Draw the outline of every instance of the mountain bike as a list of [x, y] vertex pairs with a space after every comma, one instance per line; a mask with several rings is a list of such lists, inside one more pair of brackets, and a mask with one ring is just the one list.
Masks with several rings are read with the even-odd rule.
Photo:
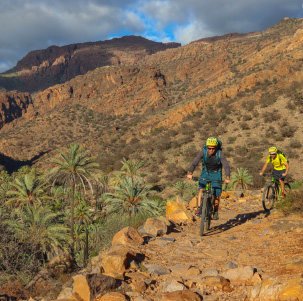
[[[208, 231], [210, 227], [211, 219], [214, 209], [214, 198], [212, 194], [212, 182], [217, 182], [223, 185], [224, 181], [216, 180], [212, 180], [201, 178], [202, 181], [203, 180], [207, 182], [205, 190], [202, 193], [201, 201], [200, 202], [199, 211], [201, 215], [200, 230], [200, 236], [203, 236], [204, 232], [204, 230]], [[193, 180], [198, 181], [201, 179], [198, 178], [193, 178]]]
[[[262, 176], [267, 177], [271, 177], [270, 181], [267, 183], [264, 189], [262, 200], [263, 207], [265, 211], [269, 212], [273, 207], [279, 196], [281, 196], [281, 186], [279, 181], [274, 178], [272, 174], [265, 174]], [[284, 191], [286, 196], [291, 190], [291, 188], [290, 184], [285, 182], [285, 187]]]

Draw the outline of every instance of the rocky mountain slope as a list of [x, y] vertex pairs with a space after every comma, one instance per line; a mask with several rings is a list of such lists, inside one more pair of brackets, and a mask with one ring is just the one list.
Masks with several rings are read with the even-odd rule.
[[181, 46], [179, 43], [162, 43], [154, 42], [138, 36], [127, 36], [120, 38], [115, 38], [111, 40], [94, 42], [73, 44], [61, 47], [55, 46], [51, 46], [47, 49], [31, 51], [24, 58], [19, 61], [15, 67], [7, 71], [2, 75], [3, 81], [0, 81], [0, 85], [7, 89], [12, 89], [12, 87], [20, 91], [24, 91], [33, 92], [42, 90], [53, 85], [65, 82], [79, 75], [82, 75], [98, 67], [126, 64], [131, 65], [141, 58], [154, 53], [168, 49]]
[[220, 39], [216, 38], [193, 43], [180, 47], [168, 49], [147, 55], [144, 49], [144, 56], [139, 56], [137, 51], [129, 52], [119, 64], [101, 67], [44, 90], [30, 95], [26, 111], [22, 116], [4, 125], [0, 132], [0, 152], [18, 161], [31, 161], [35, 157], [36, 166], [45, 166], [46, 159], [53, 154], [56, 149], [74, 141], [84, 144], [97, 156], [102, 169], [107, 172], [118, 168], [122, 157], [132, 157], [146, 160], [146, 175], [151, 182], [160, 183], [178, 179], [182, 176], [207, 136], [218, 136], [223, 142], [224, 150], [232, 164], [232, 168], [245, 167], [255, 174], [262, 167], [268, 146], [273, 144], [283, 149], [291, 161], [291, 173], [294, 178], [300, 178], [299, 162], [302, 155], [302, 124], [303, 96], [302, 84], [303, 78], [303, 52], [302, 47], [303, 37], [302, 20], [286, 19], [265, 31], [241, 35], [230, 34]]

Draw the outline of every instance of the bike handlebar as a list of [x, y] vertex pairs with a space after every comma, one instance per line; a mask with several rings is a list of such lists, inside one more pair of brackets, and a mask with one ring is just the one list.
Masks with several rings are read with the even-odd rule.
[[264, 174], [261, 176], [266, 177], [272, 177], [274, 175], [272, 174]]
[[193, 180], [197, 182], [199, 182], [200, 179], [206, 181], [207, 183], [216, 182], [220, 183], [221, 184], [225, 184], [225, 182], [221, 180], [213, 180], [202, 178], [197, 177], [193, 177], [192, 181]]

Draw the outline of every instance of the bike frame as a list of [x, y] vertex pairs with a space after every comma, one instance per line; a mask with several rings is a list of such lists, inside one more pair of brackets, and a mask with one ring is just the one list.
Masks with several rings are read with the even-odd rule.
[[211, 216], [214, 210], [214, 197], [212, 193], [212, 182], [218, 182], [222, 184], [223, 182], [220, 180], [211, 180], [202, 178], [202, 180], [206, 181], [206, 186], [204, 190], [202, 190], [202, 194], [200, 202], [201, 221], [200, 226], [200, 235], [203, 236], [204, 234], [204, 227], [206, 231], [210, 229]]
[[280, 180], [277, 180], [272, 176], [271, 180], [267, 183], [270, 184], [275, 188], [277, 195], [276, 197], [281, 196], [281, 185], [279, 181]]

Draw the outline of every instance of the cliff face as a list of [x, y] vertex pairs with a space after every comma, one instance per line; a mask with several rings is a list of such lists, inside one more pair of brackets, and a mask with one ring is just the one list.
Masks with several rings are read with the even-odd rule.
[[[0, 152], [20, 160], [28, 160], [40, 153], [48, 152], [74, 141], [84, 144], [99, 155], [103, 149], [107, 155], [112, 152], [125, 151], [125, 146], [134, 140], [151, 139], [154, 129], [166, 131], [179, 128], [195, 116], [208, 115], [211, 108], [213, 110], [210, 117], [213, 121], [213, 126], [209, 125], [205, 126], [206, 121], [197, 120], [203, 135], [222, 135], [222, 140], [226, 143], [237, 134], [240, 142], [246, 144], [245, 137], [256, 135], [257, 141], [262, 136], [269, 144], [278, 141], [286, 147], [291, 143], [291, 136], [287, 133], [283, 142], [278, 130], [282, 126], [274, 123], [271, 130], [273, 141], [269, 142], [267, 121], [264, 116], [271, 113], [263, 112], [263, 103], [272, 101], [272, 110], [277, 118], [271, 122], [280, 121], [280, 124], [285, 124], [284, 120], [290, 123], [286, 128], [297, 128], [302, 120], [300, 116], [289, 119], [288, 115], [294, 116], [290, 108], [294, 109], [296, 113], [303, 109], [300, 101], [303, 78], [303, 39], [302, 20], [284, 20], [275, 26], [263, 32], [240, 35], [232, 34], [212, 42], [192, 43], [188, 45], [157, 52], [141, 48], [129, 53], [123, 50], [115, 50], [119, 55], [119, 62], [94, 69], [61, 84], [54, 85], [38, 93], [28, 94], [28, 108], [23, 107], [18, 110], [25, 116], [4, 125], [0, 133]], [[73, 50], [73, 55], [69, 59], [68, 68], [62, 73], [71, 78], [73, 73], [70, 62], [76, 58], [78, 53], [89, 51], [88, 45]], [[48, 59], [53, 67], [46, 72], [51, 77], [50, 72], [55, 70], [57, 54]], [[274, 104], [273, 99], [285, 98]], [[75, 68], [84, 65], [74, 63]], [[4, 119], [3, 124], [12, 119]], [[44, 56], [39, 62], [46, 61]], [[147, 55], [147, 51], [156, 53]], [[260, 143], [265, 147], [262, 138]], [[129, 49], [133, 47], [130, 42]]]
[[14, 91], [10, 92], [0, 92], [0, 107], [1, 105], [0, 114], [0, 128], [2, 128], [4, 124], [7, 124], [20, 117], [25, 113], [30, 105], [32, 105], [32, 101], [31, 96], [29, 93], [21, 93], [17, 91]]
[[[21, 60], [16, 64], [18, 65], [4, 74], [10, 75], [10, 81], [2, 82], [3, 88], [10, 89], [13, 87], [18, 90], [32, 92], [39, 91], [56, 84], [65, 82], [79, 75], [83, 75], [89, 71], [99, 67], [115, 65], [132, 65], [138, 60], [148, 55], [171, 48], [180, 47], [180, 43], [160, 43], [151, 41], [141, 37], [133, 36], [126, 36], [122, 38], [117, 38], [107, 41], [103, 41], [69, 45], [61, 47], [56, 46], [52, 46], [44, 50], [36, 50], [29, 53]], [[18, 77], [18, 81], [12, 82]]]

